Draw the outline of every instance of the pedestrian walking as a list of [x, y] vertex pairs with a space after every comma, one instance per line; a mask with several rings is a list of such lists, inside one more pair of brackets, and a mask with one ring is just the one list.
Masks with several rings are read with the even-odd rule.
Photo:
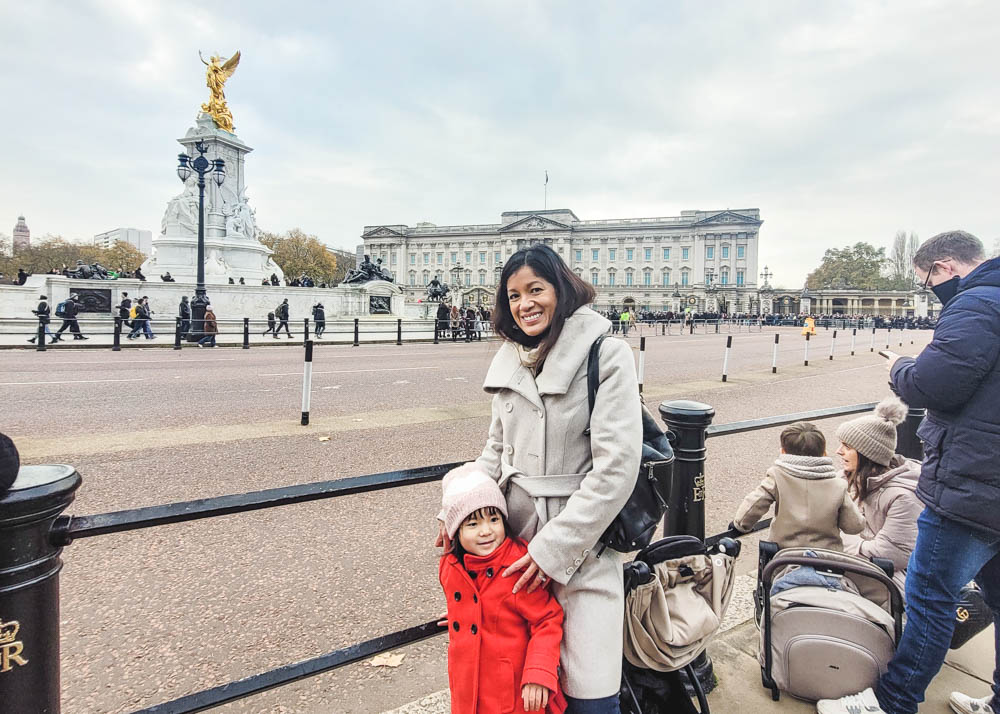
[[[940, 299], [942, 307], [931, 343], [915, 358], [890, 354], [889, 367], [892, 387], [909, 406], [928, 410], [918, 431], [925, 453], [915, 493], [925, 506], [917, 521], [917, 541], [908, 562], [905, 585], [907, 622], [893, 659], [875, 687], [837, 700], [821, 700], [816, 706], [820, 714], [870, 713], [915, 714], [927, 688], [943, 664], [955, 627], [955, 608], [961, 588], [974, 578], [996, 620], [1000, 622], [1000, 473], [995, 456], [1000, 452], [1000, 277], [1000, 258], [985, 259], [981, 240], [962, 230], [937, 235], [922, 244], [913, 258], [915, 276]], [[950, 707], [961, 714], [1000, 712], [1000, 628], [995, 628], [995, 668], [992, 695], [976, 698], [960, 691], [951, 694]]]
[[[44, 334], [52, 338], [51, 344], [57, 341], [49, 326], [50, 322], [50, 308], [47, 302], [47, 296], [41, 295], [39, 298], [40, 301], [37, 307], [31, 312], [38, 317], [39, 324], [43, 326]], [[37, 338], [37, 333], [28, 340], [29, 343], [35, 343]]]
[[450, 322], [451, 336], [453, 341], [457, 340], [458, 330], [459, 332], [461, 318], [460, 317], [460, 311], [457, 305], [452, 305], [450, 312]]
[[180, 335], [183, 340], [191, 329], [191, 309], [188, 297], [186, 296], [182, 296], [178, 309], [178, 315], [180, 318]]
[[53, 337], [53, 341], [60, 341], [62, 333], [68, 328], [73, 335], [74, 340], [85, 340], [90, 338], [83, 335], [78, 324], [79, 302], [79, 295], [73, 292], [68, 299], [58, 304], [55, 311], [56, 316], [62, 318], [63, 322]]
[[288, 300], [286, 297], [275, 311], [276, 316], [279, 322], [273, 335], [274, 339], [277, 339], [279, 333], [284, 326], [288, 339], [293, 338], [288, 325], [289, 317], [289, 309]]
[[317, 339], [321, 339], [326, 327], [325, 320], [325, 311], [322, 303], [317, 303], [312, 310], [315, 331], [314, 334]]
[[151, 317], [153, 313], [148, 301], [148, 297], [144, 296], [140, 299], [140, 303], [142, 310], [141, 327], [145, 338], [151, 340], [156, 339], [156, 335], [152, 332], [151, 325]]
[[137, 338], [142, 331], [142, 325], [141, 316], [142, 312], [141, 307], [141, 298], [136, 300], [129, 313], [130, 320], [129, 324], [131, 328], [130, 332], [125, 338], [130, 340]]
[[627, 308], [622, 311], [619, 319], [620, 321], [622, 336], [627, 338], [629, 329], [632, 324], [631, 314], [628, 308]]
[[[566, 613], [561, 651], [561, 685], [571, 713], [618, 714], [618, 692], [621, 684], [624, 619], [623, 556], [612, 549], [603, 550], [597, 541], [628, 500], [636, 483], [642, 449], [642, 413], [634, 360], [627, 342], [606, 338], [599, 348], [599, 387], [590, 419], [586, 362], [593, 343], [609, 331], [610, 322], [586, 306], [594, 301], [594, 289], [574, 274], [550, 247], [539, 244], [515, 252], [502, 270], [493, 324], [497, 335], [504, 339], [487, 372], [483, 388], [493, 395], [491, 421], [485, 447], [475, 463], [495, 480], [503, 479], [510, 532], [528, 541], [527, 552], [497, 575], [514, 582], [512, 593], [531, 593], [548, 586]], [[437, 542], [449, 550], [451, 540], [442, 524]]]
[[130, 318], [131, 309], [132, 305], [132, 301], [129, 297], [127, 292], [122, 292], [120, 301], [117, 307], [118, 314], [121, 324], [128, 325]]
[[199, 349], [207, 345], [214, 348], [216, 345], [216, 336], [218, 333], [217, 319], [211, 305], [207, 305], [205, 314], [202, 332], [203, 336], [198, 342]]

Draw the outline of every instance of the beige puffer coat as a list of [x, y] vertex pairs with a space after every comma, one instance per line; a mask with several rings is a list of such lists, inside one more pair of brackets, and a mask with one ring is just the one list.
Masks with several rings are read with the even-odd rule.
[[627, 343], [609, 337], [600, 349], [600, 378], [589, 438], [584, 432], [588, 422], [586, 365], [591, 344], [608, 330], [610, 322], [585, 306], [569, 317], [538, 378], [522, 364], [514, 343], [503, 344], [492, 361], [483, 388], [494, 394], [488, 442], [477, 462], [498, 481], [506, 493], [511, 531], [527, 541], [530, 555], [553, 581], [551, 590], [565, 610], [564, 635], [561, 652], [562, 682], [566, 695], [577, 698], [599, 698], [614, 695], [620, 687], [624, 612], [622, 556], [609, 548], [598, 558], [599, 538], [622, 508], [634, 488], [641, 456], [642, 433], [640, 400], [632, 350]]
[[917, 520], [924, 507], [915, 492], [922, 464], [897, 454], [892, 457], [885, 473], [868, 479], [869, 494], [859, 506], [866, 522], [863, 530], [858, 537], [844, 536], [845, 552], [870, 558], [877, 557], [891, 560], [894, 566], [894, 580], [903, 594], [908, 560], [915, 546], [917, 535]]

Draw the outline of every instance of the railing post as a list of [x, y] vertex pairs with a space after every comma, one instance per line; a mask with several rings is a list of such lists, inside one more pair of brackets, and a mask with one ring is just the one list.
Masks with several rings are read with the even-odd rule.
[[396, 344], [401, 347], [402, 344], [402, 319], [397, 317], [397, 335]]
[[120, 351], [120, 341], [122, 324], [122, 320], [120, 316], [114, 316], [113, 341], [112, 351]]
[[0, 542], [5, 544], [0, 550], [0, 631], [0, 698], [4, 711], [32, 714], [58, 714], [60, 710], [60, 648], [59, 577], [62, 545], [53, 538], [53, 526], [60, 514], [73, 500], [82, 478], [72, 467], [64, 465], [22, 466], [10, 490], [0, 500]]
[[434, 320], [434, 333], [433, 344], [439, 344], [439, 325], [440, 321], [436, 317]]
[[922, 462], [923, 456], [922, 443], [916, 433], [925, 415], [925, 410], [911, 407], [904, 421], [897, 426], [897, 453], [910, 459]]
[[668, 502], [669, 506], [664, 523], [664, 536], [685, 534], [705, 539], [705, 481], [704, 470], [706, 455], [706, 429], [711, 424], [715, 414], [714, 408], [709, 405], [689, 400], [675, 400], [661, 403], [659, 410], [661, 417], [668, 427], [677, 437], [674, 443], [675, 459], [673, 475]]
[[39, 319], [36, 341], [37, 342], [36, 351], [46, 351], [46, 343], [45, 324]]
[[354, 329], [353, 346], [358, 348], [359, 344], [359, 319], [355, 317], [354, 322]]
[[693, 336], [694, 330], [694, 321], [693, 318], [689, 324], [689, 334]]
[[175, 328], [174, 343], [173, 350], [182, 350], [181, 341], [181, 317], [177, 316], [175, 319]]
[[247, 317], [243, 317], [243, 342], [242, 349], [250, 349], [249, 334], [249, 325], [250, 319]]

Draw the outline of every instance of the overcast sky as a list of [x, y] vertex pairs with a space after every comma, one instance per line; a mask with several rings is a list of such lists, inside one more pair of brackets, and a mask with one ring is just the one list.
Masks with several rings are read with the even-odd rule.
[[6, 99], [0, 122], [5, 142], [0, 175], [0, 231], [9, 235], [20, 212], [36, 237], [50, 233], [80, 240], [117, 226], [158, 230], [166, 202], [181, 189], [174, 171], [182, 137], [208, 94], [197, 50], [228, 56], [241, 49], [243, 61], [225, 88], [238, 136], [255, 149], [247, 163], [248, 192], [261, 228], [277, 232], [298, 226], [332, 246], [353, 249], [365, 224], [433, 222], [439, 225], [498, 222], [501, 211], [542, 208], [544, 171], [550, 172], [548, 207], [570, 208], [582, 219], [672, 216], [684, 209], [761, 208], [761, 261], [774, 271], [776, 285], [799, 286], [826, 249], [862, 240], [887, 246], [897, 228], [925, 237], [960, 226], [992, 244], [1000, 234], [997, 190], [1000, 165], [1000, 2], [986, 1], [818, 2], [516, 2], [257, 2], [196, 3], [125, 0], [62, 2], [35, 1], [0, 4], [0, 94]]

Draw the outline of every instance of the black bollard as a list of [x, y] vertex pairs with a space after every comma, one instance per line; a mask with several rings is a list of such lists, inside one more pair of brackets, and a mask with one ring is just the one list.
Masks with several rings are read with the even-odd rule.
[[304, 342], [309, 340], [309, 318], [304, 318]]
[[692, 319], [689, 324], [689, 334], [693, 336], [694, 328], [694, 320]]
[[36, 341], [37, 343], [36, 347], [36, 351], [46, 351], [46, 345], [45, 341], [46, 337], [45, 332], [45, 324], [39, 321], [37, 332]]
[[672, 432], [676, 435], [675, 449], [675, 462], [670, 491], [669, 506], [664, 525], [664, 536], [688, 534], [705, 539], [705, 479], [704, 475], [706, 430], [714, 418], [715, 410], [710, 405], [688, 400], [676, 400], [661, 403], [659, 410], [661, 417]]
[[897, 426], [897, 447], [896, 452], [905, 457], [921, 462], [923, 458], [922, 440], [916, 434], [927, 410], [910, 407], [904, 421]]
[[397, 337], [396, 344], [401, 347], [402, 343], [402, 319], [398, 317], [397, 322]]
[[17, 479], [0, 501], [0, 569], [0, 700], [3, 711], [21, 714], [58, 714], [60, 710], [60, 692], [59, 575], [62, 565], [60, 557], [62, 546], [53, 535], [53, 526], [60, 514], [73, 500], [82, 478], [72, 467], [64, 465], [21, 466]]
[[359, 344], [359, 319], [355, 317], [354, 322], [354, 333], [353, 346], [358, 348]]
[[434, 322], [434, 333], [433, 344], [439, 344], [439, 320], [435, 319]]
[[173, 350], [182, 350], [181, 339], [181, 319], [179, 316], [175, 318], [175, 332]]
[[250, 319], [245, 317], [243, 320], [243, 342], [242, 349], [250, 349], [249, 332], [249, 325]]

